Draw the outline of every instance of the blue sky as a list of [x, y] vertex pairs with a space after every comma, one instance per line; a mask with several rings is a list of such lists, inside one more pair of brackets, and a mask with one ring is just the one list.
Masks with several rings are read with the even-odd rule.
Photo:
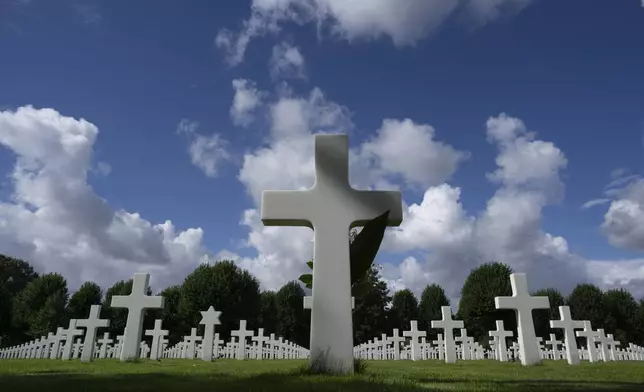
[[[1, 203], [23, 206], [30, 213], [58, 203], [44, 201], [36, 206], [17, 198], [16, 166], [28, 154], [5, 136], [19, 128], [15, 110], [30, 104], [36, 111], [51, 107], [62, 117], [88, 120], [100, 130], [95, 142], [90, 143], [87, 183], [115, 212], [126, 211], [153, 225], [170, 220], [178, 232], [196, 227], [204, 230], [197, 244], [178, 259], [162, 244], [172, 268], [138, 255], [120, 256], [103, 244], [87, 254], [56, 248], [56, 257], [49, 257], [39, 244], [54, 240], [38, 233], [39, 217], [32, 217], [29, 227], [14, 228], [21, 220], [0, 214], [0, 251], [33, 260], [40, 269], [64, 272], [72, 284], [91, 278], [105, 285], [141, 269], [160, 273], [159, 286], [177, 282], [203, 258], [233, 257], [254, 272], [254, 263], [265, 263], [255, 272], [269, 288], [296, 277], [303, 266], [295, 261], [310, 251], [310, 245], [295, 246], [300, 237], [278, 240], [280, 250], [264, 244], [278, 235], [241, 222], [244, 211], [259, 207], [249, 192], [252, 180], [240, 180], [246, 156], [277, 146], [276, 119], [270, 109], [284, 99], [307, 99], [314, 88], [322, 90], [327, 104], [345, 111], [328, 126], [350, 134], [350, 144], [358, 151], [377, 136], [385, 118], [433, 126], [433, 141], [466, 154], [453, 168], [413, 184], [401, 170], [386, 170], [385, 153], [375, 154], [380, 177], [402, 190], [406, 204], [421, 203], [426, 190], [444, 182], [460, 190], [459, 204], [470, 219], [481, 221], [489, 202], [504, 185], [485, 176], [495, 171], [500, 152], [486, 135], [486, 121], [503, 113], [522, 120], [529, 131], [565, 155], [565, 164], [556, 167], [555, 180], [563, 183], [565, 198], [546, 197], [536, 219], [521, 223], [536, 233], [563, 237], [567, 242], [566, 257], [531, 262], [534, 249], [519, 254], [501, 237], [498, 248], [483, 251], [469, 239], [466, 245], [425, 243], [397, 244], [395, 234], [379, 258], [392, 288], [409, 287], [418, 290], [431, 280], [463, 279], [446, 266], [445, 275], [433, 275], [442, 265], [431, 257], [442, 257], [453, 249], [475, 248], [476, 262], [507, 256], [511, 265], [537, 271], [566, 263], [601, 262], [586, 279], [605, 285], [632, 285], [642, 277], [639, 258], [644, 247], [644, 220], [637, 209], [644, 201], [637, 192], [641, 170], [644, 123], [644, 9], [638, 0], [503, 1], [498, 15], [490, 12], [490, 1], [458, 1], [439, 19], [439, 8], [413, 0], [407, 2], [423, 12], [387, 19], [388, 1], [374, 1], [372, 7], [386, 10], [369, 15], [337, 5], [335, 0], [285, 1], [299, 16], [278, 16], [279, 2], [257, 0], [253, 14], [250, 1], [154, 1], [84, 1], [0, 0], [0, 108], [7, 117], [0, 127]], [[232, 80], [248, 80], [262, 99], [249, 113], [251, 124], [241, 125], [230, 116], [236, 91]], [[201, 138], [218, 142], [225, 157], [216, 160], [216, 175], [209, 176], [193, 162], [189, 148]], [[241, 60], [231, 64], [231, 50], [222, 43], [226, 28], [233, 43], [253, 16], [266, 28], [253, 34]], [[276, 45], [296, 49], [304, 63], [291, 66], [291, 72], [275, 71], [270, 60]], [[583, 203], [601, 198], [609, 181], [630, 176], [604, 203], [582, 209]], [[602, 228], [610, 207], [624, 200], [629, 202], [631, 216], [614, 206], [613, 226]], [[316, 20], [297, 7], [303, 3], [326, 11], [324, 20]], [[73, 232], [63, 242], [76, 250], [81, 237]], [[181, 121], [194, 126], [190, 132], [176, 132]], [[519, 172], [538, 170], [519, 162]], [[98, 171], [99, 162], [107, 163], [112, 170]], [[456, 265], [470, 256], [461, 254], [452, 262]], [[44, 167], [49, 156], [37, 155]], [[124, 247], [123, 242], [109, 240], [112, 246]], [[421, 273], [423, 280], [404, 278]], [[90, 248], [101, 239], [83, 243]], [[318, 131], [312, 119], [309, 132]], [[79, 225], [79, 233], [93, 230]], [[38, 138], [48, 129], [28, 136]], [[368, 184], [379, 187], [381, 178]], [[602, 281], [609, 271], [616, 276]], [[541, 195], [551, 192], [540, 186]]]

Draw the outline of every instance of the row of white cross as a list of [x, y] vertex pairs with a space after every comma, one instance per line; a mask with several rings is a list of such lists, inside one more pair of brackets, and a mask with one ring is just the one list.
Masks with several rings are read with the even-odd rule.
[[[436, 340], [427, 342], [427, 332], [418, 329], [418, 323], [415, 319], [410, 322], [410, 329], [399, 335], [399, 329], [394, 329], [392, 337], [385, 334], [354, 347], [354, 356], [366, 359], [395, 360], [406, 359], [415, 360], [436, 359], [443, 360], [447, 363], [454, 363], [457, 358], [463, 360], [486, 359], [494, 359], [504, 362], [510, 358], [526, 362], [521, 353], [527, 350], [521, 350], [521, 340], [512, 342], [511, 346], [507, 347], [507, 339], [513, 337], [514, 332], [505, 330], [503, 320], [496, 320], [496, 331], [489, 331], [490, 341], [490, 350], [486, 350], [467, 333], [463, 321], [452, 319], [451, 308], [445, 305], [442, 309], [442, 320], [431, 321], [432, 327], [443, 331]], [[590, 321], [576, 321], [571, 319], [569, 306], [559, 306], [560, 320], [550, 320], [551, 327], [563, 329], [565, 338], [563, 342], [556, 339], [555, 334], [550, 334], [550, 340], [545, 341], [540, 337], [534, 338], [534, 344], [537, 348], [538, 359], [552, 359], [557, 360], [566, 358], [569, 364], [574, 365], [579, 364], [581, 358], [592, 362], [626, 360], [644, 360], [644, 348], [631, 343], [624, 349], [618, 349], [621, 343], [613, 338], [613, 334], [605, 334], [603, 329], [593, 330]], [[578, 348], [574, 336], [586, 338], [587, 347]], [[454, 337], [453, 332], [454, 328], [460, 330], [460, 336]], [[550, 346], [549, 350], [544, 347], [544, 343]], [[526, 321], [532, 323], [532, 319]]]

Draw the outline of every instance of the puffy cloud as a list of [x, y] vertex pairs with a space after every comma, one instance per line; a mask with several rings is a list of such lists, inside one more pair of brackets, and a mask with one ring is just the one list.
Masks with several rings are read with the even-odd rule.
[[16, 154], [16, 162], [11, 174], [13, 189], [11, 199], [0, 202], [0, 249], [11, 255], [29, 260], [39, 271], [60, 272], [67, 278], [72, 288], [77, 287], [85, 280], [93, 280], [104, 286], [111, 285], [115, 280], [129, 278], [134, 271], [152, 272], [155, 287], [161, 287], [175, 279], [173, 274], [186, 272], [209, 257], [202, 244], [203, 231], [198, 228], [177, 232], [170, 221], [155, 225], [143, 219], [139, 214], [114, 209], [87, 184], [87, 174], [91, 167], [94, 144], [98, 135], [98, 128], [86, 120], [67, 117], [52, 109], [40, 109], [26, 106], [13, 111], [0, 111], [0, 144]]
[[218, 175], [218, 170], [222, 162], [229, 160], [231, 156], [226, 149], [227, 143], [221, 136], [215, 133], [209, 136], [202, 135], [196, 132], [199, 126], [198, 122], [182, 119], [177, 128], [177, 133], [187, 135], [190, 141], [188, 152], [191, 158], [191, 162], [196, 166], [203, 171], [206, 176], [213, 178]]
[[[286, 228], [264, 227], [258, 219], [262, 191], [269, 189], [306, 189], [312, 186], [315, 179], [313, 134], [332, 132], [352, 133], [351, 112], [345, 107], [327, 99], [321, 90], [314, 88], [307, 97], [279, 96], [275, 101], [268, 104], [270, 135], [268, 144], [246, 154], [238, 177], [253, 198], [256, 208], [246, 211], [242, 224], [250, 230], [246, 245], [257, 250], [258, 256], [253, 258], [234, 257], [242, 266], [259, 275], [268, 287], [277, 287], [289, 280], [295, 279], [308, 268], [304, 264], [312, 255], [311, 241], [313, 232], [305, 228]], [[393, 189], [394, 179], [403, 179], [404, 186], [437, 185], [449, 178], [458, 164], [467, 154], [459, 152], [435, 139], [435, 134], [432, 126], [414, 123], [410, 120], [400, 120], [387, 119], [374, 137], [350, 150], [350, 182], [357, 189]], [[417, 146], [431, 152], [429, 157], [423, 155]], [[421, 173], [415, 165], [424, 165], [427, 169]], [[391, 165], [389, 160], [398, 160], [399, 164]], [[226, 251], [227, 256], [231, 257], [232, 252]]]
[[305, 65], [304, 58], [298, 48], [287, 43], [285, 42], [273, 47], [271, 58], [269, 62], [270, 73], [273, 80], [291, 78], [304, 78], [306, 77], [304, 69]]
[[243, 79], [236, 79], [231, 83], [235, 91], [233, 102], [230, 109], [230, 114], [234, 124], [240, 126], [249, 126], [254, 120], [254, 111], [261, 105], [264, 94], [257, 89], [255, 83], [249, 80]]
[[612, 201], [602, 223], [602, 229], [608, 238], [610, 243], [616, 246], [634, 250], [640, 250], [644, 249], [644, 179], [637, 178], [617, 193], [616, 199]]
[[494, 20], [510, 11], [516, 13], [529, 4], [532, 0], [356, 0], [352, 1], [338, 0], [253, 0], [251, 7], [251, 15], [243, 24], [242, 30], [236, 33], [229, 30], [222, 30], [217, 34], [216, 45], [227, 52], [227, 61], [234, 66], [242, 61], [249, 42], [255, 37], [278, 32], [282, 23], [289, 22], [304, 24], [311, 22], [317, 25], [319, 29], [328, 26], [333, 34], [349, 41], [375, 39], [382, 36], [389, 37], [396, 46], [412, 45], [439, 29], [447, 19], [459, 10], [464, 10], [479, 25]]

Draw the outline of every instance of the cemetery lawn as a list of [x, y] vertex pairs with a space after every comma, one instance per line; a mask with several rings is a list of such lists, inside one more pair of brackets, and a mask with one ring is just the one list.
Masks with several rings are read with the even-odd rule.
[[357, 392], [400, 391], [539, 391], [644, 391], [644, 361], [630, 361], [593, 364], [585, 362], [575, 367], [568, 366], [564, 361], [546, 361], [540, 366], [524, 368], [517, 363], [503, 363], [485, 360], [459, 362], [454, 365], [447, 365], [438, 361], [369, 361], [364, 373], [352, 376], [335, 377], [301, 374], [306, 361], [293, 360], [251, 361], [219, 360], [211, 363], [183, 360], [144, 361], [131, 363], [121, 363], [115, 360], [99, 360], [86, 364], [78, 361], [26, 360], [0, 360], [0, 391], [40, 392], [51, 391], [81, 391], [96, 392], [119, 391], [146, 392], [175, 391], [186, 392], [209, 391], [265, 391], [269, 392], [296, 391], [353, 391]]

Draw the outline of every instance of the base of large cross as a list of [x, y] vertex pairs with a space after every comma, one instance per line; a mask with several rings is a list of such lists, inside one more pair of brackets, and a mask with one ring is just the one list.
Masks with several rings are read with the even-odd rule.
[[[306, 309], [312, 309], [313, 297], [311, 296], [305, 296], [304, 299], [303, 304], [303, 308]], [[355, 297], [351, 297], [352, 309], [355, 309]]]

